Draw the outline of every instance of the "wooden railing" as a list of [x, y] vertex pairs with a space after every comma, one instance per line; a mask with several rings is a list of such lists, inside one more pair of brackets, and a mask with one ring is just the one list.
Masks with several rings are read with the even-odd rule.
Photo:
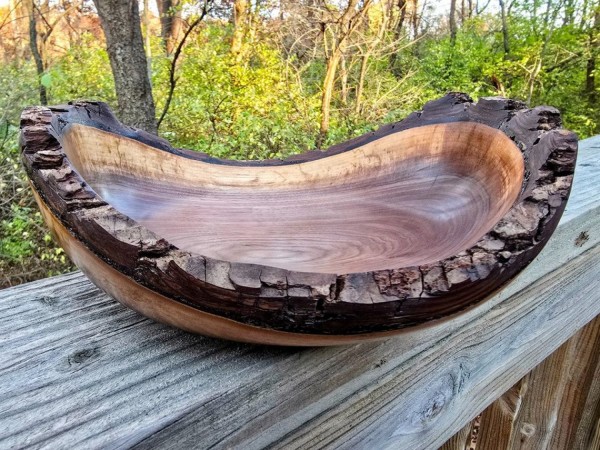
[[600, 449], [600, 319], [597, 317], [577, 333], [487, 408], [477, 418], [470, 422], [440, 448], [444, 450], [497, 449], [507, 450], [518, 449], [568, 449], [595, 450]]
[[474, 436], [476, 449], [598, 449], [600, 406], [600, 319], [593, 320], [600, 312], [600, 137], [582, 141], [572, 197], [558, 229], [540, 256], [506, 288], [486, 302], [443, 324], [434, 324], [382, 342], [332, 348], [294, 349], [243, 345], [195, 336], [152, 322], [127, 309], [97, 290], [81, 273], [59, 276], [0, 291], [0, 448], [40, 447], [51, 448], [262, 448], [437, 449], [466, 449]]

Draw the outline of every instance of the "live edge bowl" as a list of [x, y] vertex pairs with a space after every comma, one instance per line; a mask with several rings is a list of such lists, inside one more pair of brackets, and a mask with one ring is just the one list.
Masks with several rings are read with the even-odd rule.
[[484, 98], [475, 103], [465, 94], [453, 93], [427, 104], [404, 120], [323, 151], [312, 151], [283, 160], [229, 161], [173, 147], [160, 138], [120, 124], [104, 103], [82, 102], [54, 107], [32, 107], [22, 113], [21, 155], [39, 208], [55, 237], [75, 264], [100, 288], [129, 307], [149, 317], [191, 332], [239, 341], [281, 345], [335, 345], [389, 337], [411, 327], [443, 320], [485, 300], [519, 274], [549, 240], [565, 207], [572, 182], [577, 150], [577, 136], [561, 128], [559, 111], [550, 107], [526, 108], [521, 102], [500, 98]]

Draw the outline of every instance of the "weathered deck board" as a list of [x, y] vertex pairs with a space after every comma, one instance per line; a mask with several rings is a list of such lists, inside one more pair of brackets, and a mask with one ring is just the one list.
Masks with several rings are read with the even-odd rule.
[[[600, 419], [600, 351], [600, 317], [598, 317], [575, 336], [579, 339], [578, 352], [581, 358], [573, 365], [573, 370], [566, 389], [567, 394], [563, 400], [564, 405], [557, 420], [560, 432], [554, 434], [551, 445], [557, 448], [563, 447], [575, 450], [589, 450], [594, 448], [593, 436]], [[600, 442], [596, 442], [597, 449]]]
[[439, 450], [468, 450], [472, 435], [473, 431], [474, 421], [470, 421], [469, 423], [462, 428], [460, 430], [441, 446]]
[[600, 312], [600, 189], [595, 185], [599, 167], [600, 137], [582, 143], [572, 198], [557, 232], [537, 260], [495, 298], [440, 327], [433, 326], [378, 343], [323, 349], [287, 349], [242, 345], [193, 336], [144, 319], [99, 292], [79, 272], [0, 291], [0, 447], [77, 448], [117, 447], [164, 448], [200, 447], [301, 448], [316, 446], [347, 448], [436, 448]]
[[580, 425], [584, 426], [582, 433], [593, 428], [591, 424], [586, 424], [582, 419], [588, 410], [597, 410], [594, 419], [598, 420], [598, 407], [600, 407], [600, 377], [598, 372], [600, 360], [600, 317], [597, 317], [579, 332], [565, 344], [570, 346], [571, 361], [567, 361], [567, 367], [562, 399], [557, 409], [549, 448], [587, 449], [587, 445], [577, 445], [577, 429]]
[[[401, 370], [395, 370], [363, 389], [357, 394], [360, 398], [350, 398], [306, 424], [281, 443], [276, 448], [305, 448], [313, 445], [322, 446], [333, 445], [344, 448], [387, 448], [436, 448], [476, 414], [539, 363], [580, 327], [600, 312], [600, 282], [585, 269], [600, 262], [600, 246], [567, 266], [558, 273], [553, 273], [494, 308], [482, 323], [474, 323], [467, 325], [405, 363]], [[352, 428], [340, 433], [340, 424], [352, 424]]]
[[[480, 417], [476, 442], [476, 449], [512, 450], [543, 449], [590, 450], [597, 421], [600, 417], [600, 332], [600, 316], [597, 316], [547, 358], [484, 410]], [[440, 450], [460, 449], [465, 450], [464, 428], [443, 445]], [[474, 425], [470, 422], [465, 428]]]
[[[506, 449], [515, 449], [530, 450], [549, 448], [554, 433], [560, 433], [561, 424], [557, 420], [560, 412], [566, 413], [565, 404], [560, 411], [561, 404], [573, 366], [576, 361], [578, 346], [587, 343], [573, 337], [559, 348], [520, 382], [526, 385], [525, 394], [522, 400], [513, 428], [512, 442]], [[568, 446], [556, 447], [557, 448], [573, 448]]]
[[493, 448], [500, 450], [506, 450], [510, 449], [515, 433], [515, 420], [519, 413], [521, 407], [523, 396], [527, 386], [526, 381], [527, 377], [524, 377], [503, 394], [488, 407], [483, 412], [481, 416], [479, 434], [477, 442], [477, 446], [482, 449]]

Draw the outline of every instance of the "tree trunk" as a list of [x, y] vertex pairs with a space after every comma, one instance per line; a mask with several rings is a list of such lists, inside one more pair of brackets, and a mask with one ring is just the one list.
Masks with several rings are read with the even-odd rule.
[[360, 71], [358, 83], [356, 91], [355, 113], [358, 115], [361, 111], [362, 101], [362, 97], [369, 61], [372, 55], [376, 52], [377, 48], [384, 38], [388, 27], [389, 15], [384, 15], [377, 27], [378, 28], [376, 37], [367, 44], [366, 48], [362, 53]]
[[457, 31], [456, 16], [456, 0], [451, 0], [450, 9], [449, 21], [450, 31], [451, 45], [455, 47]]
[[[406, 0], [398, 0], [397, 4], [399, 9], [399, 17], [398, 21], [394, 30], [394, 39], [397, 43], [401, 39], [403, 31], [404, 24], [406, 19], [406, 10], [407, 4]], [[390, 68], [393, 74], [398, 78], [401, 76], [400, 71], [395, 68], [397, 60], [397, 52], [392, 52], [390, 56], [389, 63]]]
[[150, 34], [150, 21], [149, 0], [144, 0], [143, 3], [144, 8], [143, 13], [143, 20], [145, 31], [145, 47], [147, 63], [147, 67], [148, 79], [152, 85], [152, 56]]
[[248, 13], [249, 5], [248, 0], [235, 0], [233, 14], [233, 25], [234, 27], [231, 45], [231, 53], [236, 63], [240, 62], [242, 58], [243, 41], [247, 30]]
[[29, 1], [15, 0], [9, 0], [10, 20], [12, 24], [13, 36], [15, 47], [14, 58], [10, 58], [10, 55], [5, 54], [5, 58], [10, 61], [19, 65], [25, 60], [27, 47], [22, 45], [23, 37], [24, 35], [28, 34], [28, 23], [21, 19], [30, 17], [28, 11], [31, 5]]
[[47, 105], [47, 93], [45, 85], [42, 82], [42, 77], [44, 73], [44, 65], [43, 60], [39, 51], [38, 43], [37, 22], [36, 17], [37, 15], [34, 0], [27, 0], [26, 5], [27, 5], [29, 20], [29, 42], [30, 48], [36, 67], [36, 71], [38, 76], [39, 92], [39, 96], [41, 105]]
[[588, 99], [588, 103], [590, 107], [594, 107], [597, 102], [597, 98], [595, 78], [595, 72], [596, 68], [595, 55], [591, 55], [587, 61], [586, 74], [586, 91]]
[[564, 9], [565, 9], [564, 17], [563, 22], [564, 25], [573, 25], [574, 23], [574, 18], [576, 7], [575, 0], [566, 0]]
[[588, 13], [588, 0], [584, 0], [581, 6], [581, 12], [579, 28], [581, 30], [585, 29], [587, 25]]
[[255, 8], [249, 8], [248, 18], [246, 26], [245, 41], [247, 46], [252, 46], [256, 41], [256, 33], [258, 29], [260, 18], [260, 2], [257, 2]]
[[600, 27], [600, 7], [596, 9], [594, 16], [594, 23], [590, 31], [589, 37], [590, 55], [587, 62], [586, 73], [586, 92], [588, 99], [588, 103], [590, 107], [595, 109], [598, 99], [598, 95], [596, 89], [595, 70], [596, 72], [596, 60], [598, 52], [598, 42]]
[[331, 103], [337, 68], [339, 64], [341, 55], [339, 52], [334, 52], [331, 57], [327, 60], [326, 69], [326, 73], [323, 84], [323, 88], [321, 104], [321, 117], [319, 135], [317, 141], [317, 148], [321, 148], [327, 136], [329, 128]]
[[340, 16], [336, 18], [337, 27], [332, 27], [334, 34], [330, 47], [328, 44], [327, 31], [327, 27], [323, 27], [323, 38], [325, 54], [326, 71], [322, 87], [321, 114], [320, 127], [316, 142], [316, 147], [320, 149], [326, 138], [329, 129], [330, 109], [337, 68], [340, 62], [347, 41], [368, 10], [371, 4], [371, 0], [365, 0], [357, 11], [359, 0], [350, 0]]
[[531, 104], [534, 92], [535, 84], [536, 79], [540, 72], [542, 67], [542, 56], [540, 55], [536, 61], [534, 67], [532, 68], [528, 82], [528, 91], [527, 104]]
[[404, 24], [406, 19], [406, 15], [407, 1], [405, 0], [398, 0], [398, 7], [400, 12], [400, 16], [397, 24], [395, 32], [396, 38], [400, 38]]
[[364, 84], [368, 67], [369, 53], [367, 53], [362, 57], [359, 78], [356, 92], [355, 111], [356, 114], [360, 114], [361, 108], [362, 92], [363, 94]]
[[141, 30], [138, 4], [137, 0], [94, 0], [106, 38], [108, 52], [114, 79], [119, 108], [119, 116], [124, 123], [140, 128], [152, 133], [156, 133], [157, 129], [155, 114], [155, 108], [151, 86], [147, 71], [147, 64]]
[[509, 39], [507, 19], [507, 15], [504, 0], [499, 0], [499, 4], [501, 11], [502, 25], [503, 41], [505, 59], [509, 55], [510, 51]]
[[343, 104], [346, 105], [348, 104], [348, 73], [345, 54], [342, 53], [340, 64], [340, 85], [341, 99]]
[[411, 21], [413, 32], [413, 38], [417, 40], [419, 33], [420, 16], [418, 11], [419, 5], [419, 1], [417, 0], [411, 0], [412, 2], [412, 8], [413, 8], [412, 12]]
[[159, 12], [161, 25], [161, 38], [167, 55], [171, 55], [173, 52], [175, 47], [175, 43], [182, 27], [181, 14], [178, 7], [179, 5], [179, 0], [157, 0], [157, 7]]

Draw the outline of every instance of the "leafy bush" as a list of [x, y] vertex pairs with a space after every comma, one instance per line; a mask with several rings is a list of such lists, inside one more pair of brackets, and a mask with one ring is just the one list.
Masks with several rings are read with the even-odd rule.
[[[515, 2], [510, 21], [510, 53], [505, 56], [499, 16], [479, 15], [463, 22], [453, 45], [443, 24], [439, 24], [417, 40], [408, 40], [391, 61], [389, 51], [375, 52], [369, 58], [359, 109], [355, 104], [362, 55], [366, 44], [358, 41], [350, 46], [355, 49], [361, 47], [347, 67], [348, 95], [342, 99], [339, 72], [331, 107], [330, 126], [325, 145], [331, 145], [375, 129], [381, 124], [399, 120], [421, 107], [424, 103], [449, 91], [463, 91], [475, 98], [502, 93], [509, 97], [559, 107], [566, 126], [584, 138], [599, 132], [598, 108], [586, 88], [586, 64], [590, 55], [582, 50], [591, 47], [589, 30], [579, 26], [565, 24], [550, 30], [546, 28], [561, 21], [545, 21], [535, 14], [540, 2]], [[322, 54], [317, 52], [310, 56], [285, 53], [281, 37], [265, 28], [264, 35], [247, 45], [243, 61], [235, 62], [230, 53], [231, 25], [220, 20], [204, 21], [191, 35], [177, 67], [177, 86], [169, 109], [159, 132], [175, 145], [196, 149], [221, 158], [242, 159], [281, 158], [313, 148], [319, 129], [321, 88], [326, 68]], [[39, 80], [32, 60], [18, 60], [0, 65], [0, 223], [0, 287], [71, 270], [72, 266], [63, 253], [52, 241], [34, 202], [21, 167], [17, 144], [19, 113], [25, 106], [39, 103], [38, 86], [40, 80], [46, 87], [50, 104], [57, 104], [77, 99], [102, 100], [116, 108], [114, 85], [104, 43], [89, 33], [81, 32], [76, 43], [62, 53], [53, 55], [51, 65]], [[153, 92], [159, 115], [167, 99], [170, 59], [165, 54], [158, 37], [153, 35], [151, 43]], [[391, 45], [389, 35], [384, 44]]]
[[0, 204], [0, 272], [2, 276], [0, 280], [0, 288], [65, 272], [73, 269], [71, 262], [66, 257], [63, 250], [54, 243], [35, 204], [21, 166], [17, 145], [17, 132], [11, 125], [5, 140], [0, 147], [0, 192], [2, 200]]
[[[316, 132], [318, 99], [315, 95], [306, 97], [297, 83], [292, 83], [286, 76], [286, 67], [277, 50], [264, 43], [260, 43], [252, 48], [248, 63], [243, 65], [234, 64], [229, 56], [229, 47], [226, 37], [227, 29], [216, 25], [208, 25], [199, 32], [186, 48], [178, 72], [179, 80], [170, 109], [161, 128], [164, 136], [176, 145], [196, 149], [222, 158], [247, 159], [280, 158], [312, 147]], [[164, 58], [155, 62], [159, 68], [155, 74], [153, 83], [159, 111], [167, 94], [168, 80], [168, 61]]]

